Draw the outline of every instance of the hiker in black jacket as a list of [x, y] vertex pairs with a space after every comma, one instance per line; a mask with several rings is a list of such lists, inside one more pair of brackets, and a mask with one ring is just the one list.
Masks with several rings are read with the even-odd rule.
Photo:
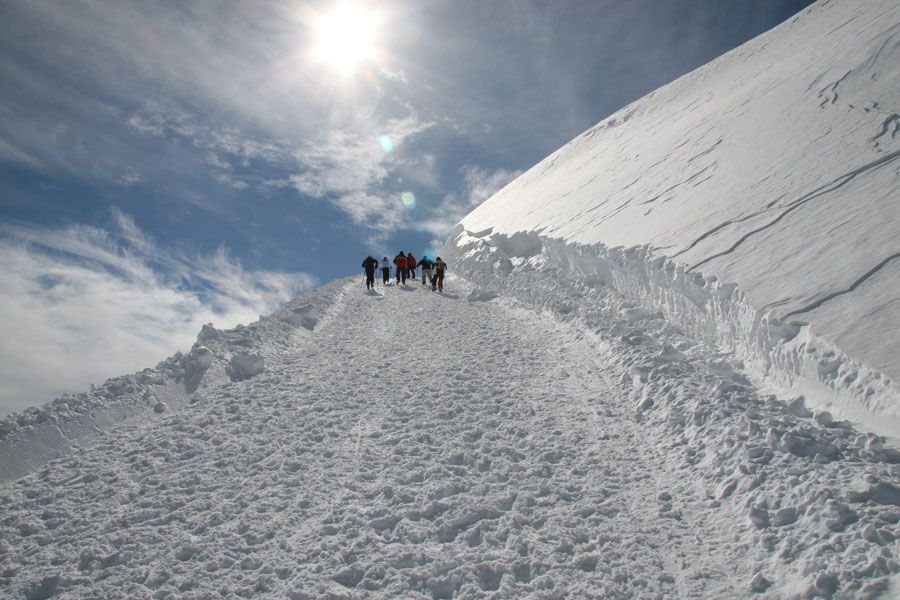
[[446, 263], [438, 256], [434, 262], [433, 269], [434, 267], [434, 275], [432, 279], [432, 290], [438, 289], [436, 290], [442, 293], [443, 289], [444, 274], [447, 267]]
[[366, 278], [366, 285], [367, 289], [374, 289], [375, 285], [374, 276], [375, 271], [379, 262], [370, 255], [363, 261], [362, 266], [365, 270]]

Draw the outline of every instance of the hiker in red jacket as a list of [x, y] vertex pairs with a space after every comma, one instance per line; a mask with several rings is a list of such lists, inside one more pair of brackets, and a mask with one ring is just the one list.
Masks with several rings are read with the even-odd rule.
[[403, 285], [406, 283], [407, 269], [407, 260], [405, 255], [402, 250], [394, 259], [394, 263], [396, 267], [396, 271], [397, 281], [398, 285], [402, 280]]
[[417, 262], [412, 253], [408, 253], [406, 257], [407, 259], [407, 270], [408, 268], [407, 278], [411, 280], [415, 279], [416, 275], [415, 271], [417, 266]]

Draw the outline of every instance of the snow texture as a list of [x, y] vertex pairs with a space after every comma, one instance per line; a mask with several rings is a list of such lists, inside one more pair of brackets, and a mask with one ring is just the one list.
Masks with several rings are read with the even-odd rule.
[[[645, 310], [609, 288], [589, 324], [564, 307], [588, 306], [559, 270], [523, 269], [543, 283], [542, 305], [495, 295], [451, 275], [443, 295], [417, 283], [367, 293], [358, 279], [337, 281], [248, 326], [222, 332], [206, 326], [189, 357], [176, 357], [136, 376], [112, 381], [78, 400], [97, 404], [92, 431], [66, 429], [57, 415], [57, 435], [69, 443], [48, 460], [19, 455], [31, 468], [7, 476], [0, 492], [4, 518], [0, 526], [0, 585], [10, 597], [200, 598], [213, 597], [318, 598], [432, 598], [595, 597], [616, 598], [803, 597], [886, 598], [896, 577], [900, 513], [900, 454], [878, 436], [855, 431], [848, 423], [806, 409], [796, 397], [765, 394], [752, 385], [736, 356], [682, 332], [660, 313]], [[267, 368], [246, 379], [228, 375], [234, 356], [264, 357]], [[18, 428], [12, 436], [54, 445], [39, 424]], [[204, 367], [199, 385], [189, 395], [187, 363]], [[296, 319], [298, 307], [317, 306], [316, 325]], [[152, 412], [160, 397], [170, 405], [164, 413]]]
[[193, 348], [149, 368], [0, 422], [0, 598], [67, 598], [332, 598], [640, 598], [883, 599], [900, 597], [900, 461], [894, 364], [894, 240], [885, 232], [896, 223], [896, 115], [867, 132], [897, 94], [898, 7], [892, 2], [820, 2], [794, 20], [634, 104], [556, 153], [464, 219], [440, 253], [450, 267], [443, 294], [415, 281], [366, 291], [361, 278], [339, 280], [297, 298], [275, 313], [227, 331], [204, 325]]
[[896, 436], [900, 434], [900, 394], [891, 380], [900, 377], [900, 297], [900, 202], [900, 5], [893, 0], [819, 2], [793, 19], [619, 111], [545, 159], [463, 219], [464, 236], [455, 239], [461, 253], [472, 247], [474, 238], [495, 247], [515, 262], [548, 250], [548, 259], [614, 286], [730, 347], [769, 376], [793, 386], [821, 405], [832, 404], [841, 414]]

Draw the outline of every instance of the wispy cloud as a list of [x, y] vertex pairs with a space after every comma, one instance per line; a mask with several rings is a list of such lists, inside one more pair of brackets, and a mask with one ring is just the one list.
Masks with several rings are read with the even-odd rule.
[[[128, 125], [140, 134], [180, 140], [204, 152], [202, 162], [218, 182], [238, 189], [291, 187], [304, 199], [324, 199], [349, 217], [354, 224], [370, 230], [372, 239], [381, 239], [396, 232], [405, 225], [404, 208], [397, 192], [383, 189], [392, 171], [402, 172], [419, 186], [437, 187], [435, 157], [430, 155], [405, 154], [401, 151], [406, 143], [432, 128], [436, 124], [410, 117], [379, 122], [376, 118], [355, 125], [325, 129], [308, 140], [295, 144], [287, 140], [254, 138], [233, 130], [217, 130], [209, 125], [200, 123], [176, 109], [164, 107], [157, 103], [149, 103], [128, 118]], [[282, 177], [271, 179], [264, 177], [269, 173], [281, 173]]]
[[521, 170], [498, 169], [493, 171], [489, 171], [477, 166], [467, 166], [464, 170], [463, 177], [465, 188], [467, 204], [460, 208], [467, 213], [492, 196], [521, 174]]
[[205, 151], [205, 160], [208, 165], [221, 169], [227, 169], [239, 166], [248, 167], [255, 161], [277, 164], [282, 164], [293, 156], [295, 146], [283, 139], [267, 139], [242, 133], [237, 129], [222, 129], [207, 123], [201, 123], [191, 115], [174, 106], [164, 105], [158, 102], [148, 102], [126, 119], [126, 124], [136, 132], [156, 137], [164, 137], [186, 142], [195, 148]]
[[[85, 1], [38, 3], [5, 3], [0, 12], [0, 160], [83, 176], [92, 174], [115, 181], [116, 165], [132, 166], [140, 152], [122, 126], [127, 122], [132, 132], [159, 133], [182, 118], [180, 134], [190, 136], [188, 114], [202, 114], [207, 123], [243, 125], [257, 123], [263, 131], [305, 132], [305, 123], [319, 123], [321, 119], [284, 119], [298, 99], [312, 96], [304, 92], [310, 78], [298, 78], [296, 65], [287, 59], [305, 33], [304, 24], [293, 17], [292, 2], [270, 1], [263, 11], [244, 3], [237, 5], [201, 0], [184, 5], [170, 4], [164, 6], [129, 0], [114, 3]], [[165, 121], [154, 121], [153, 106], [165, 109]], [[320, 117], [309, 110], [306, 102], [303, 113]]]
[[[298, 213], [316, 209], [314, 201], [323, 200], [345, 214], [370, 242], [386, 239], [408, 228], [419, 228], [434, 206], [423, 202], [412, 223], [399, 194], [410, 189], [439, 199], [455, 188], [452, 197], [465, 205], [471, 194], [459, 190], [459, 180], [448, 177], [458, 166], [458, 158], [446, 159], [447, 139], [462, 135], [453, 119], [430, 107], [437, 90], [427, 91], [429, 77], [409, 78], [402, 67], [387, 61], [354, 80], [335, 81], [308, 57], [312, 21], [324, 7], [277, 0], [256, 11], [249, 2], [226, 6], [209, 0], [162, 8], [133, 0], [105, 6], [83, 1], [50, 6], [34, 2], [13, 7], [0, 31], [18, 51], [0, 59], [0, 75], [7, 75], [7, 84], [0, 83], [0, 114], [10, 113], [0, 126], [0, 159], [131, 188], [156, 188], [224, 219], [240, 213], [247, 193], [271, 194], [273, 186], [298, 192]], [[49, 46], [14, 32], [41, 27], [57, 42]], [[242, 193], [238, 196], [220, 195], [221, 186]], [[401, 173], [407, 187], [401, 191], [393, 184]], [[426, 100], [417, 101], [410, 95], [425, 91]], [[30, 115], [26, 121], [12, 117], [23, 111]], [[388, 135], [393, 148], [386, 149], [382, 141]], [[451, 199], [439, 211], [446, 214]], [[449, 212], [464, 214], [457, 206]]]
[[261, 314], [267, 314], [295, 295], [313, 287], [317, 283], [310, 275], [246, 270], [222, 248], [212, 256], [167, 253], [137, 227], [130, 216], [113, 209], [115, 226], [109, 230], [84, 226], [55, 230], [0, 224], [0, 253], [4, 258], [0, 271], [4, 284], [0, 292], [0, 320], [7, 342], [0, 347], [0, 378], [5, 382], [0, 394], [0, 414], [49, 401], [63, 392], [85, 391], [90, 383], [150, 366], [176, 351], [189, 349], [203, 323], [212, 322], [222, 328], [255, 320]]
[[463, 169], [462, 177], [464, 184], [461, 196], [449, 194], [444, 197], [439, 208], [433, 212], [431, 217], [420, 224], [424, 229], [436, 236], [432, 243], [436, 247], [440, 247], [455, 225], [468, 213], [520, 175], [521, 171], [515, 170], [499, 169], [491, 171], [475, 166], [468, 166]]
[[[380, 126], [370, 123], [352, 130], [328, 130], [295, 152], [298, 171], [287, 178], [288, 184], [303, 196], [324, 199], [348, 216], [354, 224], [365, 229], [368, 245], [379, 246], [384, 240], [409, 225], [407, 210], [404, 206], [399, 191], [391, 186], [392, 173], [414, 173], [413, 178], [421, 185], [436, 185], [435, 163], [426, 157], [407, 154], [401, 151], [407, 142], [434, 127], [433, 123], [410, 118], [390, 120]], [[276, 186], [285, 182], [270, 182]]]

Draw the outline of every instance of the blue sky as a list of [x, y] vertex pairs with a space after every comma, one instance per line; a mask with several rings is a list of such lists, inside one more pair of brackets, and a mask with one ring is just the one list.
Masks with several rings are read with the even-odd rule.
[[[0, 414], [49, 401], [64, 391], [84, 392], [90, 383], [152, 365], [179, 349], [187, 350], [203, 322], [225, 327], [253, 320], [305, 290], [357, 272], [364, 256], [434, 251], [461, 217], [530, 166], [619, 108], [785, 20], [811, 2], [783, 0], [599, 0], [593, 1], [455, 0], [358, 2], [332, 18], [342, 3], [283, 1], [0, 0], [0, 277], [0, 317], [6, 333], [0, 355]], [[364, 25], [347, 43], [338, 38], [359, 19]]]

